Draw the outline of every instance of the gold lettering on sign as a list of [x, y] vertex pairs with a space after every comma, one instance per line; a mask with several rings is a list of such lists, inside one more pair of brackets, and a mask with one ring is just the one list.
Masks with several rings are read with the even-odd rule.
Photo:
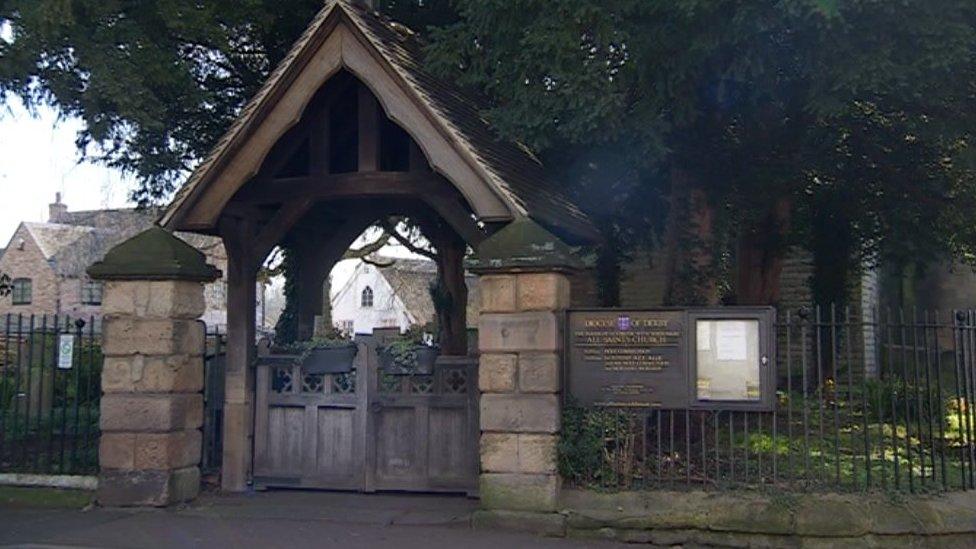
[[661, 402], [647, 402], [625, 401], [603, 401], [594, 403], [596, 406], [605, 407], [634, 408], [661, 408]]
[[616, 395], [638, 395], [652, 392], [651, 388], [643, 384], [621, 384], [619, 385], [610, 385], [604, 386], [604, 391]]
[[574, 397], [585, 403], [606, 407], [629, 408], [659, 408], [680, 406], [687, 398], [688, 391], [684, 360], [687, 341], [684, 326], [684, 312], [663, 310], [659, 311], [586, 311], [570, 315], [568, 327], [569, 339], [569, 374], [573, 379], [570, 389]]
[[574, 345], [581, 350], [584, 361], [602, 363], [604, 370], [611, 371], [654, 372], [663, 370], [670, 365], [669, 359], [661, 354], [661, 350], [677, 348], [681, 341], [681, 332], [669, 328], [668, 320], [657, 319], [633, 319], [627, 331], [612, 329], [607, 330], [602, 328], [614, 328], [618, 325], [614, 319], [588, 319], [582, 323], [585, 328], [601, 328], [596, 330], [582, 329], [574, 332]]

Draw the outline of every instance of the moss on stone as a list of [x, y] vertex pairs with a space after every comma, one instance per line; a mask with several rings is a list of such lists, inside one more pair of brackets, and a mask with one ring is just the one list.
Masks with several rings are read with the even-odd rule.
[[0, 506], [6, 507], [27, 508], [70, 509], [81, 509], [92, 503], [95, 495], [90, 491], [35, 487], [22, 487], [0, 486]]
[[155, 226], [110, 249], [103, 260], [92, 265], [87, 272], [91, 278], [103, 280], [183, 280], [209, 282], [218, 279], [221, 274], [219, 270], [206, 263], [205, 255], [163, 228]]
[[475, 272], [490, 272], [494, 270], [548, 271], [553, 270], [575, 270], [581, 268], [582, 264], [574, 254], [572, 249], [558, 238], [530, 218], [525, 217], [515, 220], [484, 241], [477, 249], [477, 257], [469, 263], [469, 269]]

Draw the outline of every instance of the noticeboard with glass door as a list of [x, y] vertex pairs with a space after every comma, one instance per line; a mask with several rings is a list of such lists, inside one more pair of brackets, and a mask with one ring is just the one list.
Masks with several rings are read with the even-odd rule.
[[752, 410], [771, 410], [775, 404], [775, 361], [773, 336], [774, 332], [775, 312], [772, 308], [737, 308], [727, 310], [715, 309], [689, 312], [690, 344], [690, 385], [693, 392], [692, 407]]

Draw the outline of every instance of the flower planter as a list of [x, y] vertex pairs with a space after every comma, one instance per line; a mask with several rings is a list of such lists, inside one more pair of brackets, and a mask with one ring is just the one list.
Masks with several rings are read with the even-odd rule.
[[381, 348], [378, 353], [381, 369], [388, 373], [396, 375], [402, 375], [419, 374], [424, 375], [432, 373], [434, 365], [439, 355], [439, 349], [435, 347], [420, 345], [416, 345], [410, 350], [416, 355], [415, 366], [402, 365], [397, 363], [394, 354], [389, 351], [389, 348]]
[[353, 343], [334, 347], [311, 349], [302, 362], [303, 372], [310, 374], [325, 374], [350, 372], [353, 368], [353, 363], [358, 351], [357, 345]]

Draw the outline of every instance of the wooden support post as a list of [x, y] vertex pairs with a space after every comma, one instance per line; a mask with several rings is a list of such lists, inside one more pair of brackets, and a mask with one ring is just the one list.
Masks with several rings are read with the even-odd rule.
[[441, 325], [441, 343], [444, 354], [464, 356], [468, 354], [467, 329], [467, 314], [468, 292], [465, 280], [464, 259], [466, 248], [465, 242], [455, 235], [455, 238], [448, 239], [438, 250], [438, 270], [442, 280], [440, 284], [448, 299], [447, 307], [439, 314]]
[[358, 92], [358, 171], [365, 172], [378, 171], [380, 167], [380, 143], [379, 126], [380, 107], [370, 89], [361, 83]]
[[325, 268], [322, 264], [327, 260], [323, 256], [322, 250], [324, 242], [320, 237], [299, 242], [297, 246], [301, 248], [298, 257], [298, 298], [297, 309], [298, 321], [297, 336], [298, 340], [307, 340], [313, 336], [315, 316], [320, 315], [323, 302], [322, 287], [320, 275]]
[[247, 244], [255, 233], [253, 221], [247, 219], [223, 228], [222, 234], [228, 258], [227, 276], [228, 280], [227, 311], [227, 351], [223, 432], [223, 454], [221, 484], [224, 491], [239, 492], [247, 489], [252, 462], [253, 404], [255, 381], [254, 369], [256, 297], [255, 293], [258, 264]]

